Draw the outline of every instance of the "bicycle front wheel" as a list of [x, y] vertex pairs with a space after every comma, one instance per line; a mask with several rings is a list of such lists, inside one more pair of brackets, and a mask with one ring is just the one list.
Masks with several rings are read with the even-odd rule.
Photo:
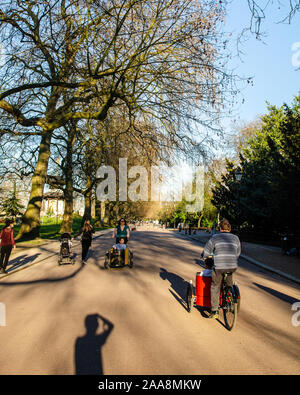
[[233, 296], [233, 294], [231, 288], [227, 289], [224, 296], [223, 307], [222, 306], [224, 318], [226, 328], [230, 331], [233, 330], [236, 324], [237, 316], [237, 303], [235, 303]]

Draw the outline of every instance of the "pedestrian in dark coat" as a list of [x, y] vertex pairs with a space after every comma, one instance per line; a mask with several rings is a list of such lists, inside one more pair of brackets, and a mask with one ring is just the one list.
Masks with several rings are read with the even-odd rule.
[[91, 245], [92, 239], [92, 235], [94, 232], [94, 230], [89, 220], [86, 220], [84, 223], [83, 227], [81, 228], [79, 232], [75, 237], [82, 235], [81, 239], [82, 247], [82, 263], [87, 264], [86, 259], [88, 252], [89, 249]]

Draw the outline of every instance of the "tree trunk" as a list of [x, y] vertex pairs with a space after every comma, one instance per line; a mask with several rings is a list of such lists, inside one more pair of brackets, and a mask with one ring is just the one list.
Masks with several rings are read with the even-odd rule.
[[66, 179], [66, 185], [64, 193], [65, 205], [64, 209], [63, 220], [61, 226], [60, 233], [66, 233], [64, 232], [72, 233], [73, 215], [73, 188], [72, 171], [72, 167], [71, 169], [67, 169], [66, 174], [67, 178]]
[[62, 224], [61, 225], [60, 233], [72, 233], [73, 215], [73, 155], [73, 149], [75, 141], [74, 137], [76, 132], [76, 126], [72, 125], [71, 129], [68, 132], [67, 154], [65, 172], [64, 170], [65, 178], [65, 185], [64, 196], [65, 204]]
[[96, 219], [95, 224], [96, 227], [101, 227], [102, 225], [102, 218], [101, 207], [101, 203], [98, 199], [97, 201], [97, 196], [95, 199], [95, 215]]
[[85, 204], [85, 208], [84, 213], [82, 220], [82, 226], [86, 220], [91, 220], [91, 193], [89, 192], [87, 192], [84, 197]]
[[51, 131], [45, 131], [42, 136], [41, 143], [40, 143], [38, 160], [36, 166], [32, 179], [31, 193], [30, 196], [26, 211], [22, 218], [22, 221], [19, 232], [16, 239], [25, 238], [33, 239], [39, 237], [40, 227], [40, 213], [45, 182], [46, 181], [47, 171], [50, 154], [50, 148], [52, 133]]
[[108, 225], [110, 226], [114, 226], [116, 222], [116, 218], [115, 211], [114, 211], [116, 208], [116, 202], [112, 202], [108, 201], [107, 203], [106, 212], [106, 220]]
[[87, 191], [84, 196], [85, 206], [84, 214], [82, 220], [82, 226], [86, 220], [91, 220], [91, 216], [92, 200], [92, 187], [91, 189], [92, 182], [91, 178], [88, 176], [87, 175], [86, 186], [86, 191]]
[[201, 226], [201, 221], [203, 217], [203, 213], [202, 213], [199, 218], [198, 221], [198, 228], [202, 227]]

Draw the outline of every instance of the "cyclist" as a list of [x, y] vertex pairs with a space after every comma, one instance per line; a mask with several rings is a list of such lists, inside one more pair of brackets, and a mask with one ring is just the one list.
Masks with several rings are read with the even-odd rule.
[[130, 232], [129, 227], [126, 222], [125, 218], [121, 218], [117, 226], [113, 231], [113, 233], [112, 238], [116, 237], [116, 242], [118, 245], [120, 237], [121, 238], [124, 238], [124, 241], [126, 245], [128, 241], [130, 236]]
[[[211, 292], [211, 313], [208, 318], [218, 318], [219, 314], [218, 312], [221, 282], [222, 282], [223, 273], [231, 273], [235, 272], [238, 266], [238, 258], [241, 252], [241, 245], [238, 236], [231, 233], [231, 226], [228, 220], [225, 219], [219, 224], [220, 232], [212, 236], [206, 244], [202, 256], [206, 258], [212, 255], [214, 256], [214, 265], [212, 273]], [[233, 286], [232, 275], [227, 277], [227, 282], [229, 286]]]

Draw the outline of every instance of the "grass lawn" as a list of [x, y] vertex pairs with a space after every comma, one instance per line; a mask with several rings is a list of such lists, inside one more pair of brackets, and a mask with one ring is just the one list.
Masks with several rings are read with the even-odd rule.
[[[60, 238], [60, 233], [59, 233], [62, 220], [57, 220], [56, 218], [46, 217], [42, 217], [41, 220], [40, 234], [40, 238], [35, 240], [17, 241], [16, 243], [19, 245], [26, 246], [37, 245], [45, 242], [45, 239], [50, 240], [56, 240]], [[74, 237], [79, 231], [81, 224], [81, 217], [74, 217], [73, 220], [73, 229], [72, 236]], [[14, 235], [17, 236], [20, 226], [20, 225], [14, 225]], [[108, 227], [104, 227], [98, 228], [96, 226], [95, 230], [97, 231], [101, 230], [108, 229]], [[4, 223], [0, 223], [0, 230], [4, 225]], [[93, 220], [92, 223], [93, 225]]]

